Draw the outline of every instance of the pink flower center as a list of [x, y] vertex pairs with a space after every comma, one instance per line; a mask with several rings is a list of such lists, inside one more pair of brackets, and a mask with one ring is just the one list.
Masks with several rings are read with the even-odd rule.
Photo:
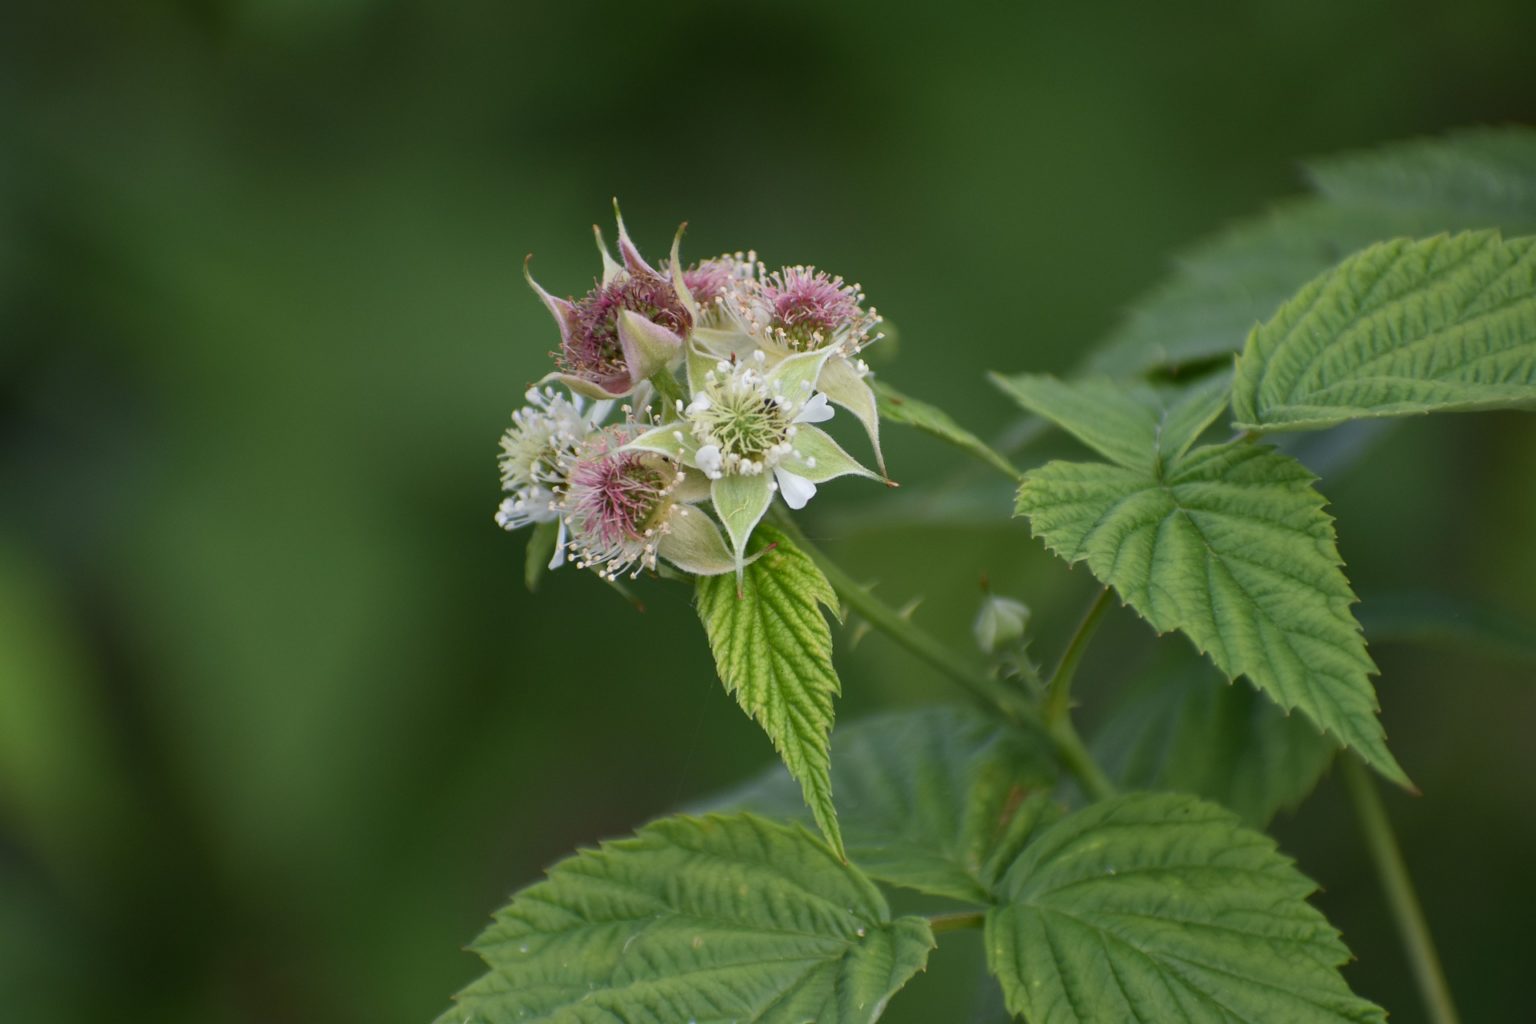
[[734, 267], [728, 260], [703, 260], [693, 267], [684, 270], [683, 275], [684, 282], [698, 304], [702, 307], [713, 303], [726, 293], [734, 275]]
[[808, 267], [791, 267], [771, 275], [764, 285], [764, 292], [773, 312], [773, 326], [803, 347], [827, 341], [837, 332], [854, 324], [862, 314], [855, 291], [844, 284], [842, 279]]
[[691, 320], [669, 281], [659, 277], [626, 274], [606, 285], [598, 285], [575, 305], [575, 326], [556, 358], [562, 369], [579, 376], [600, 381], [622, 376], [627, 372], [618, 335], [617, 318], [621, 310], [631, 310], [681, 335], [691, 327]]
[[668, 476], [648, 456], [635, 452], [620, 451], [580, 461], [573, 467], [569, 480], [573, 527], [581, 540], [592, 546], [608, 548], [643, 539], [668, 492]]

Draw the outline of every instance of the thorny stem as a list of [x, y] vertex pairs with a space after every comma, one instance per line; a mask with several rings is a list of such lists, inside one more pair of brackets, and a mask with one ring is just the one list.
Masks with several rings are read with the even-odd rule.
[[1060, 761], [1094, 800], [1113, 796], [1116, 788], [1093, 759], [1068, 716], [1047, 724], [1033, 704], [1021, 693], [1008, 686], [885, 604], [812, 544], [788, 517], [778, 517], [778, 524], [819, 567], [839, 596], [874, 628], [887, 635], [892, 641], [963, 687], [1011, 723], [1045, 733], [1053, 745]]
[[1047, 693], [1043, 710], [1044, 719], [1048, 726], [1066, 719], [1070, 711], [1070, 688], [1078, 666], [1103, 616], [1110, 606], [1112, 590], [1106, 586], [1097, 595], [1077, 627], [1047, 683]]
[[1409, 961], [1430, 1021], [1434, 1024], [1459, 1024], [1459, 1019], [1426, 920], [1409, 876], [1406, 865], [1375, 783], [1357, 757], [1349, 755], [1342, 758], [1341, 773]]
[[932, 915], [928, 917], [928, 922], [933, 933], [939, 934], [944, 932], [983, 927], [985, 922], [985, 911], [962, 911]]
[[813, 559], [841, 598], [875, 628], [884, 633], [898, 645], [971, 692], [1016, 725], [1040, 727], [1041, 723], [1037, 711], [1024, 697], [965, 659], [875, 596], [806, 539], [802, 534], [794, 537], [795, 543]]

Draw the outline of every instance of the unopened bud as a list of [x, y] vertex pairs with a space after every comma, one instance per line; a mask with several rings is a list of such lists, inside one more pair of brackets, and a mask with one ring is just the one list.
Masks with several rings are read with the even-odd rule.
[[975, 639], [982, 650], [990, 655], [1021, 640], [1027, 628], [1031, 610], [1023, 603], [1013, 599], [989, 594], [984, 600], [973, 626]]

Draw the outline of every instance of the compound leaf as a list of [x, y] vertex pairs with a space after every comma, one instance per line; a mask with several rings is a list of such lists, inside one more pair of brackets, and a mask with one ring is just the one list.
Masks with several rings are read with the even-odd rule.
[[1207, 665], [1182, 654], [1174, 667], [1148, 673], [1132, 687], [1094, 736], [1091, 746], [1106, 771], [1125, 789], [1181, 791], [1209, 798], [1236, 812], [1250, 826], [1263, 829], [1278, 810], [1293, 808], [1312, 791], [1339, 747], [1303, 715], [1288, 715], [1248, 684], [1224, 680]]
[[1319, 194], [1282, 203], [1270, 212], [1239, 222], [1202, 241], [1183, 254], [1169, 278], [1131, 306], [1125, 318], [1088, 362], [1089, 370], [1121, 375], [1190, 365], [1238, 351], [1254, 324], [1271, 317], [1299, 288], [1349, 254], [1382, 239], [1496, 227], [1512, 234], [1536, 231], [1536, 133], [1526, 127], [1475, 130], [1311, 162], [1308, 174]]
[[841, 687], [831, 660], [832, 638], [820, 606], [836, 611], [839, 603], [831, 586], [811, 559], [793, 545], [787, 536], [763, 524], [754, 531], [750, 549], [761, 554], [745, 571], [739, 592], [733, 576], [700, 577], [696, 585], [696, 602], [722, 682], [744, 710], [764, 729], [791, 775], [798, 781], [818, 826], [841, 857], [844, 850], [832, 798], [828, 745], [834, 718], [833, 702]]
[[1090, 1021], [1143, 1021], [1226, 1024], [1236, 1021], [1285, 1021], [1289, 1024], [1379, 1024], [1386, 1019], [1382, 1009], [1353, 995], [1337, 970], [1350, 956], [1336, 932], [1306, 900], [1315, 889], [1263, 834], [1244, 828], [1230, 812], [1188, 795], [1144, 793], [1113, 798], [1079, 810], [1046, 829], [1008, 870], [986, 924], [986, 950], [991, 967], [1001, 980], [1008, 1008], [1033, 1024], [1079, 1024]]
[[1410, 785], [1386, 746], [1369, 677], [1375, 670], [1350, 607], [1356, 600], [1342, 571], [1331, 520], [1307, 470], [1300, 463], [1265, 446], [1237, 442], [1199, 447], [1169, 465], [1162, 477], [1114, 465], [1054, 462], [1028, 473], [1018, 493], [1017, 512], [1030, 518], [1032, 533], [1068, 562], [1083, 561], [1159, 632], [1180, 629], [1229, 676], [1245, 675], [1284, 709], [1298, 709], [1396, 783]]
[[1181, 456], [1226, 407], [1231, 383], [1229, 374], [1217, 374], [1184, 388], [1156, 387], [1150, 384], [1101, 376], [1064, 381], [1049, 375], [1025, 374], [1005, 377], [993, 373], [992, 380], [1026, 409], [1051, 421], [1106, 458], [1128, 468], [1157, 472], [1164, 461]]
[[924, 966], [934, 938], [925, 919], [908, 917], [893, 920], [878, 887], [803, 828], [742, 814], [666, 818], [642, 828], [635, 836], [580, 853], [552, 867], [546, 880], [520, 892], [473, 945], [490, 971], [463, 991], [438, 1024], [603, 1024], [620, 1020], [633, 1024], [865, 1024], [878, 1020], [889, 998]]
[[[1049, 795], [1056, 775], [1050, 753], [1039, 738], [968, 708], [943, 706], [878, 714], [836, 729], [832, 736], [832, 781], [842, 807], [840, 821], [851, 860], [877, 880], [944, 897], [985, 903], [998, 875], [1034, 829], [1052, 813]], [[777, 816], [795, 815], [803, 808], [794, 782], [777, 767], [763, 777], [711, 803]]]
[[1536, 405], [1536, 238], [1502, 239], [1497, 232], [1476, 232], [1417, 241], [1397, 240], [1370, 247], [1312, 281], [1267, 322], [1253, 331], [1237, 364], [1232, 407], [1239, 426], [1255, 431], [1320, 428], [1353, 419]]
[[[1419, 139], [1307, 161], [1306, 175], [1317, 192], [1333, 203], [1356, 206], [1391, 206], [1434, 211], [1468, 222], [1467, 227], [1536, 227], [1536, 130], [1513, 127], [1464, 129], [1439, 138]], [[1452, 229], [1454, 225], [1445, 223], [1441, 230]]]

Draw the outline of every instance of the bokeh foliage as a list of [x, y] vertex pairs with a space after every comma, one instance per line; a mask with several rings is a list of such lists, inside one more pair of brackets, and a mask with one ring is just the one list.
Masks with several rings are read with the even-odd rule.
[[[1295, 159], [1475, 122], [1536, 121], [1535, 7], [1510, 2], [1103, 6], [778, 4], [769, 16], [750, 6], [198, 0], [14, 4], [0, 44], [0, 869], [0, 1017], [45, 1021], [425, 1021], [478, 966], [459, 950], [503, 896], [560, 854], [752, 773], [772, 751], [721, 691], [684, 592], [642, 585], [643, 615], [568, 570], [523, 593], [520, 544], [493, 528], [495, 437], [555, 339], [517, 270], [527, 250], [552, 290], [581, 292], [594, 264], [586, 229], [616, 193], [643, 247], [658, 252], [683, 218], [692, 255], [755, 245], [768, 260], [813, 261], [856, 279], [900, 330], [900, 360], [877, 366], [896, 387], [958, 411], [985, 438], [1013, 417], [982, 371], [1068, 370], [1163, 271], [1177, 246], [1297, 189]], [[1468, 1020], [1502, 1019], [1523, 1000], [1536, 787], [1527, 737], [1536, 706], [1529, 667], [1499, 653], [1382, 647], [1383, 722], [1424, 799], [1390, 798]], [[1372, 596], [1424, 589], [1536, 618], [1536, 433], [1525, 416], [1494, 414], [1399, 428], [1347, 477], [1322, 477], [1368, 626]], [[813, 531], [899, 602], [921, 594], [926, 625], [964, 640], [981, 575], [1031, 603], [1039, 636], [1056, 637], [1075, 618], [1090, 582], [1053, 564], [979, 472], [940, 505], [921, 486], [953, 476], [955, 455], [908, 431], [886, 442], [897, 497], [829, 496]], [[1319, 903], [1361, 957], [1350, 981], [1409, 1023], [1418, 1011], [1348, 817], [1329, 786], [1278, 834], [1325, 891]], [[838, 635], [843, 722], [875, 707], [953, 695], [881, 642]], [[887, 1020], [964, 1019], [973, 999], [968, 965], [942, 951]], [[1085, 697], [1146, 650], [1147, 630], [1122, 614], [1078, 685]], [[657, 659], [652, 635], [678, 639]]]

